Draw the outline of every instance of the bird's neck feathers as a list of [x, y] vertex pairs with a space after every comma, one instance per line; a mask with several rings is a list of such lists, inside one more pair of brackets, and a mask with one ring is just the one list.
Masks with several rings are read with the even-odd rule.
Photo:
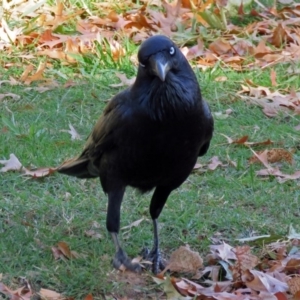
[[147, 108], [153, 119], [157, 120], [174, 119], [178, 120], [186, 118], [190, 112], [201, 106], [202, 99], [200, 89], [198, 84], [196, 78], [187, 74], [174, 74], [169, 72], [165, 81], [163, 82], [157, 77], [148, 78], [143, 78], [144, 80], [139, 81], [134, 84], [133, 89], [137, 89], [140, 91], [137, 93], [144, 96], [138, 99], [139, 104]]

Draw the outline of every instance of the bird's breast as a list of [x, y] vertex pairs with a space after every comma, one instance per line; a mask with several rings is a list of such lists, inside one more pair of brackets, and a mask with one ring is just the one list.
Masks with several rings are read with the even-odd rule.
[[122, 173], [127, 180], [129, 185], [136, 186], [142, 182], [149, 183], [152, 187], [157, 185], [158, 182], [166, 181], [188, 176], [197, 158], [201, 142], [201, 129], [199, 121], [195, 117], [184, 119], [172, 119], [164, 122], [153, 120], [150, 116], [139, 119], [135, 117], [132, 122], [127, 128], [123, 130], [123, 138], [119, 140], [116, 153], [118, 154], [117, 163]]

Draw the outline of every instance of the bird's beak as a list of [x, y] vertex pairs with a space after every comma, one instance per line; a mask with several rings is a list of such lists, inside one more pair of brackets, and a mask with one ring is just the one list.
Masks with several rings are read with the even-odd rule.
[[151, 68], [153, 72], [156, 76], [160, 78], [160, 80], [164, 82], [167, 74], [170, 69], [170, 64], [166, 59], [160, 52], [159, 54], [155, 55], [154, 55], [149, 59], [150, 61]]

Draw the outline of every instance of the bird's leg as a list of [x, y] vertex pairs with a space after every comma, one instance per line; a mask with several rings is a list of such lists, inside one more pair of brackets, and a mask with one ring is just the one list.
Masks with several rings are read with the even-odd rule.
[[158, 234], [157, 221], [155, 218], [153, 221], [154, 238], [153, 247], [151, 251], [148, 250], [150, 249], [144, 248], [142, 254], [144, 259], [145, 259], [152, 262], [152, 270], [154, 274], [160, 273], [159, 272], [159, 270], [163, 270], [165, 267], [165, 265], [163, 264], [159, 248], [159, 241]]
[[120, 212], [121, 204], [125, 190], [125, 187], [120, 189], [114, 189], [114, 191], [108, 193], [108, 207], [106, 224], [107, 228], [111, 235], [116, 249], [116, 253], [113, 262], [113, 266], [118, 269], [123, 265], [129, 270], [137, 273], [141, 272], [141, 265], [137, 264], [131, 262], [126, 253], [122, 248], [119, 241], [118, 236], [120, 225]]
[[152, 268], [153, 273], [156, 274], [160, 271], [159, 270], [164, 270], [164, 265], [162, 262], [161, 255], [159, 249], [159, 241], [157, 223], [157, 219], [159, 216], [165, 204], [168, 197], [172, 190], [171, 188], [167, 187], [157, 187], [152, 197], [150, 207], [150, 214], [152, 218], [153, 222], [154, 239], [153, 246], [152, 250], [148, 253], [144, 253], [144, 258], [151, 261], [153, 263]]

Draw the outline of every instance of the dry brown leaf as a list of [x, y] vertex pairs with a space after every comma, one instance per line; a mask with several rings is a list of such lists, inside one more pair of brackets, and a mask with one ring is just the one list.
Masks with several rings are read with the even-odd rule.
[[231, 44], [229, 42], [222, 38], [220, 38], [216, 40], [209, 45], [209, 49], [213, 52], [219, 55], [224, 54], [230, 51], [232, 48]]
[[204, 166], [202, 164], [196, 163], [194, 166], [193, 170], [196, 170], [201, 168]]
[[232, 110], [230, 109], [225, 110], [223, 113], [222, 111], [216, 112], [213, 113], [216, 118], [219, 119], [227, 119], [232, 112]]
[[228, 143], [231, 144], [237, 144], [247, 146], [247, 147], [252, 146], [256, 146], [269, 145], [274, 143], [269, 139], [265, 141], [257, 142], [248, 142], [249, 137], [247, 135], [240, 138], [236, 139], [235, 140], [223, 134], [220, 134], [226, 138]]
[[256, 175], [261, 176], [276, 176], [279, 183], [283, 183], [289, 180], [295, 180], [300, 178], [300, 171], [296, 171], [295, 173], [291, 174], [285, 174], [283, 173], [277, 168], [276, 167], [272, 168], [269, 167], [268, 169], [264, 169], [257, 171], [256, 170]]
[[296, 276], [297, 277], [293, 277], [288, 280], [287, 283], [289, 287], [290, 291], [293, 294], [291, 295], [295, 295], [298, 292], [300, 292], [300, 277]]
[[186, 246], [182, 246], [178, 249], [174, 251], [171, 255], [170, 259], [166, 268], [174, 272], [178, 272], [191, 273], [195, 274], [203, 265], [203, 260], [198, 252], [192, 251], [188, 245]]
[[64, 261], [65, 257], [61, 251], [56, 247], [51, 247], [51, 251], [53, 255], [55, 260], [62, 259], [63, 259]]
[[16, 94], [12, 93], [3, 93], [5, 94], [0, 94], [0, 101], [6, 98], [13, 98], [11, 99], [16, 100], [20, 99], [20, 96]]
[[260, 41], [256, 48], [254, 48], [254, 55], [258, 58], [265, 56], [267, 54], [271, 53], [272, 51], [268, 46], [267, 48], [266, 43], [264, 39], [260, 39]]
[[180, 295], [175, 286], [176, 286], [176, 278], [170, 277], [172, 278], [168, 277], [164, 280], [163, 284], [163, 288], [165, 293], [167, 297], [167, 299], [174, 300], [190, 300], [190, 297], [187, 297], [183, 295]]
[[6, 83], [12, 86], [19, 85], [20, 85], [20, 82], [19, 82], [11, 76], [9, 78], [11, 79], [7, 80], [4, 80], [0, 81], [0, 86], [5, 83]]
[[73, 13], [68, 14], [64, 14], [64, 6], [62, 2], [60, 1], [55, 2], [57, 3], [56, 7], [55, 7], [51, 9], [54, 13], [54, 18], [51, 20], [44, 22], [43, 26], [51, 26], [53, 30], [68, 20], [73, 18], [78, 15], [82, 14], [85, 11], [82, 9], [80, 9]]
[[220, 77], [216, 77], [214, 80], [214, 81], [219, 82], [224, 82], [228, 80], [229, 79], [225, 76], [218, 76]]
[[288, 36], [284, 27], [282, 23], [279, 23], [278, 25], [273, 32], [273, 34], [271, 38], [271, 42], [274, 46], [279, 47], [280, 47], [287, 42], [287, 40]]
[[252, 289], [256, 291], [274, 293], [281, 292], [285, 292], [288, 290], [288, 286], [286, 282], [283, 282], [266, 273], [260, 272], [262, 271], [252, 270], [246, 270], [242, 276], [242, 280], [245, 282], [247, 287]]
[[9, 288], [2, 283], [0, 281], [0, 291], [3, 296], [3, 294], [7, 296], [8, 296], [9, 299], [16, 300], [31, 300], [33, 296], [33, 292], [29, 283], [25, 278], [21, 278], [23, 279], [19, 282], [22, 286], [15, 290], [13, 290]]
[[39, 292], [39, 294], [42, 300], [62, 300], [66, 298], [61, 294], [51, 290], [47, 289], [41, 288]]
[[[44, 80], [43, 74], [47, 64], [47, 62], [40, 62], [40, 63], [36, 72], [32, 75], [28, 76], [29, 73], [23, 73], [20, 79], [22, 82], [23, 80], [25, 84], [28, 85], [35, 81]], [[32, 70], [31, 68], [28, 70]]]
[[38, 168], [34, 170], [28, 170], [27, 168], [23, 168], [23, 171], [24, 175], [29, 176], [31, 176], [33, 178], [41, 178], [54, 174], [56, 172], [57, 168], [51, 168], [45, 167], [47, 168]]
[[92, 294], [88, 294], [84, 299], [85, 300], [93, 300], [93, 298]]
[[18, 171], [22, 173], [27, 176], [31, 176], [33, 178], [39, 178], [43, 177], [48, 176], [56, 172], [56, 168], [38, 168], [34, 170], [30, 170], [22, 166], [22, 165], [18, 159], [14, 154], [10, 154], [10, 156], [9, 160], [0, 160], [0, 164], [4, 165], [5, 166], [0, 169], [0, 172], [14, 171]]
[[213, 171], [214, 170], [218, 167], [221, 166], [221, 167], [225, 167], [226, 165], [221, 162], [217, 156], [213, 156], [215, 157], [212, 157], [209, 164], [207, 165], [208, 169]]
[[145, 220], [145, 218], [141, 218], [141, 219], [135, 221], [129, 225], [127, 226], [122, 227], [121, 230], [130, 229], [133, 227], [135, 227], [139, 226], [141, 222]]
[[231, 267], [230, 267], [232, 271], [234, 280], [239, 280], [241, 279], [241, 275], [248, 269], [250, 270], [257, 266], [257, 265], [259, 261], [258, 257], [252, 254], [251, 253], [251, 248], [247, 245], [245, 246], [238, 246], [233, 249], [236, 255], [237, 260], [235, 264]]
[[244, 136], [236, 140], [232, 141], [233, 144], [246, 144], [244, 143], [248, 141], [248, 136], [246, 136], [248, 135]]
[[5, 166], [0, 169], [0, 172], [15, 171], [20, 171], [22, 169], [22, 165], [18, 159], [14, 154], [10, 154], [10, 158], [7, 160], [0, 160], [0, 164], [4, 165]]
[[111, 84], [108, 86], [115, 87], [128, 86], [132, 85], [135, 81], [136, 77], [133, 77], [128, 79], [126, 75], [122, 73], [118, 73], [117, 71], [116, 75], [121, 81], [120, 83], [116, 84]]
[[71, 123], [69, 123], [69, 126], [70, 130], [59, 130], [62, 132], [66, 132], [70, 134], [71, 136], [71, 140], [81, 140], [81, 137], [80, 136]]
[[224, 242], [220, 245], [214, 245], [210, 246], [211, 253], [213, 254], [216, 259], [220, 259], [226, 261], [233, 260], [237, 260], [236, 253], [235, 255], [234, 248]]
[[276, 77], [276, 71], [273, 69], [271, 69], [270, 73], [271, 85], [273, 86], [277, 86]]
[[199, 39], [197, 39], [197, 44], [193, 46], [190, 48], [185, 47], [181, 49], [181, 50], [188, 60], [190, 60], [200, 56], [201, 55], [203, 55], [205, 51], [204, 48], [204, 44], [203, 40]]
[[69, 63], [76, 63], [76, 59], [71, 56], [66, 54], [62, 49], [44, 49], [46, 50], [37, 51], [36, 55], [44, 56], [44, 55], [54, 59], [65, 60]]
[[87, 237], [90, 237], [94, 239], [99, 239], [99, 240], [103, 238], [103, 236], [99, 233], [96, 231], [92, 229], [88, 230], [87, 230], [84, 232]]
[[267, 157], [268, 150], [264, 150], [263, 152], [259, 153], [255, 152], [254, 150], [250, 149], [258, 161], [260, 161], [266, 168], [271, 170], [272, 169], [268, 162], [268, 155]]
[[294, 163], [293, 162], [293, 153], [285, 149], [278, 148], [274, 148], [272, 149], [256, 152], [257, 155], [253, 155], [249, 160], [249, 163], [255, 163], [260, 162], [263, 160], [259, 159], [260, 156], [260, 158], [264, 157], [264, 163], [265, 161], [265, 157], [266, 155], [267, 163], [273, 163], [280, 162], [284, 161], [290, 164]]
[[69, 259], [74, 258], [74, 257], [70, 249], [68, 244], [65, 242], [62, 241], [57, 244], [57, 248], [63, 253], [63, 255]]

